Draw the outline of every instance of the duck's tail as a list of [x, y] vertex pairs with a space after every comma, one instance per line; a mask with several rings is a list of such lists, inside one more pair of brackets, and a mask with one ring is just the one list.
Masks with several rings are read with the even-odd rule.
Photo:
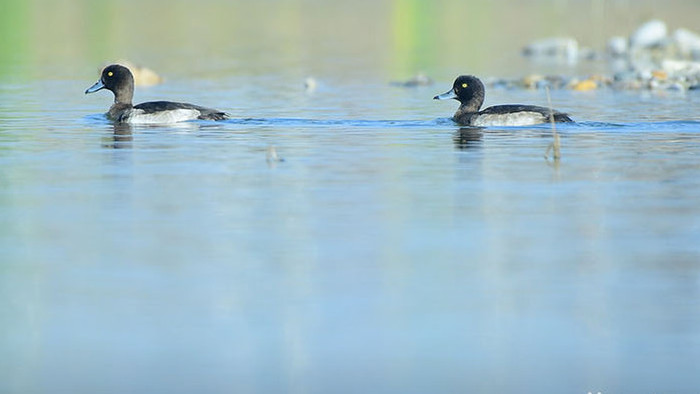
[[224, 112], [215, 112], [211, 111], [211, 112], [202, 113], [198, 118], [198, 119], [205, 120], [212, 120], [216, 121], [225, 120], [229, 118], [228, 114]]
[[553, 115], [552, 113], [554, 122], [566, 123], [573, 122], [575, 122], [567, 115], [569, 114], [558, 112], [554, 112]]

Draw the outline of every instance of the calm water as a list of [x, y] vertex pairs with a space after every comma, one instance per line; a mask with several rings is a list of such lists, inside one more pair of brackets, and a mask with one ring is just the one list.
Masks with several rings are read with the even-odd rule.
[[[266, 84], [280, 87], [264, 96], [233, 78], [199, 90], [207, 81], [178, 82], [139, 91], [137, 99], [168, 97], [215, 105], [232, 113], [231, 121], [190, 123], [166, 127], [113, 128], [100, 114], [111, 102], [110, 94], [81, 95], [93, 81], [50, 81], [2, 87], [0, 218], [2, 345], [0, 384], [3, 392], [521, 392], [695, 392], [700, 385], [700, 241], [700, 122], [693, 112], [700, 102], [699, 94], [593, 93], [552, 92], [559, 109], [570, 111], [579, 124], [560, 127], [563, 158], [558, 165], [543, 158], [551, 137], [549, 126], [479, 130], [460, 129], [446, 119], [457, 104], [429, 100], [451, 82], [414, 90], [377, 83], [348, 84], [326, 80], [316, 93], [268, 75]], [[542, 92], [493, 90], [489, 102], [546, 102]], [[265, 155], [272, 146], [284, 161], [268, 162]]]
[[[457, 73], [520, 76], [547, 65], [526, 64], [517, 55], [521, 39], [589, 30], [591, 24], [615, 31], [619, 14], [629, 15], [620, 25], [634, 26], [636, 14], [612, 1], [570, 20], [559, 18], [569, 6], [590, 10], [587, 2], [468, 2], [411, 0], [343, 2], [283, 1], [247, 2], [206, 0], [204, 24], [194, 21], [186, 0], [164, 8], [159, 1], [108, 2], [75, 0], [60, 3], [8, 0], [0, 29], [14, 23], [0, 60], [0, 393], [641, 393], [699, 393], [700, 385], [700, 92], [552, 92], [553, 107], [570, 113], [578, 124], [560, 126], [563, 159], [557, 163], [543, 157], [553, 137], [549, 126], [460, 130], [449, 119], [457, 104], [430, 99], [448, 89]], [[197, 103], [230, 112], [231, 121], [195, 122], [163, 127], [114, 127], [101, 116], [113, 99], [109, 93], [82, 94], [96, 79], [99, 63], [124, 57], [146, 62], [166, 77], [165, 85], [136, 89], [136, 102], [167, 99]], [[547, 105], [544, 91], [488, 90], [486, 104], [523, 103]], [[698, 2], [672, 1], [636, 12], [677, 14], [673, 28], [695, 18]], [[435, 85], [405, 90], [388, 84], [422, 70], [435, 78]], [[531, 16], [545, 15], [545, 21], [497, 23], [499, 15], [511, 22], [523, 4], [534, 6]], [[583, 68], [605, 68], [604, 64], [555, 67], [560, 74], [575, 75]], [[302, 88], [307, 74], [318, 78], [318, 90], [308, 93]], [[467, 24], [459, 22], [473, 13], [489, 16]], [[132, 14], [126, 7], [137, 4], [152, 12]], [[585, 44], [606, 38], [596, 28]], [[282, 161], [267, 159], [273, 150]]]

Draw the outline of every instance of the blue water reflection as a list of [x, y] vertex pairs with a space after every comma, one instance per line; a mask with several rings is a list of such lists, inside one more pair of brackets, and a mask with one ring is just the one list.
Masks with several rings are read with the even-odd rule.
[[[98, 114], [107, 108], [109, 97], [85, 99], [79, 81], [47, 81], [4, 96], [0, 119], [0, 252], [1, 363], [0, 392], [319, 392], [690, 392], [699, 386], [700, 349], [699, 284], [700, 238], [700, 123], [688, 110], [700, 100], [694, 93], [645, 101], [632, 94], [601, 92], [592, 101], [572, 92], [552, 92], [558, 108], [571, 112], [578, 124], [559, 127], [563, 157], [559, 163], [543, 158], [552, 136], [548, 125], [527, 128], [463, 129], [446, 120], [453, 108], [431, 102], [431, 89], [400, 90], [386, 85], [345, 86], [310, 98], [301, 91], [253, 102], [244, 92], [223, 107], [234, 115], [230, 122], [196, 122], [164, 127], [113, 127]], [[218, 89], [198, 92], [175, 82], [151, 94], [202, 102], [234, 90], [226, 79]], [[493, 91], [492, 102], [537, 102], [542, 92]], [[270, 163], [266, 154], [272, 146], [284, 161]]]

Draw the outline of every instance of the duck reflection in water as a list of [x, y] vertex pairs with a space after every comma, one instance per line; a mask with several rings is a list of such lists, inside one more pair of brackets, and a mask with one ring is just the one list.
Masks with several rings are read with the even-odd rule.
[[106, 142], [104, 147], [117, 149], [130, 148], [133, 141], [133, 131], [135, 128], [137, 133], [146, 130], [156, 130], [160, 132], [182, 132], [195, 133], [211, 129], [216, 130], [218, 126], [210, 125], [205, 125], [195, 122], [181, 122], [171, 124], [166, 127], [161, 125], [139, 125], [135, 126], [127, 123], [115, 123], [111, 126], [113, 131], [110, 136], [105, 138], [110, 141]]
[[476, 127], [463, 127], [454, 133], [453, 138], [454, 143], [456, 148], [462, 150], [480, 148], [482, 144], [483, 134], [483, 129]]
[[103, 137], [103, 148], [114, 149], [119, 149], [132, 148], [133, 137], [131, 125], [123, 123], [114, 123], [113, 126], [113, 130], [111, 135]]

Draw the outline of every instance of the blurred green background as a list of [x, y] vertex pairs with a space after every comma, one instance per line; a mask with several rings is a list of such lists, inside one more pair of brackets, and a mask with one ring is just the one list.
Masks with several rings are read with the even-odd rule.
[[639, 24], [651, 18], [667, 21], [670, 30], [681, 26], [700, 31], [700, 4], [697, 0], [655, 1], [553, 0], [493, 1], [461, 0], [359, 0], [351, 1], [303, 0], [119, 0], [3, 0], [0, 5], [0, 79], [72, 78], [95, 72], [99, 65], [119, 59], [127, 59], [169, 75], [201, 73], [212, 77], [229, 73], [257, 74], [284, 72], [293, 75], [325, 75], [342, 74], [355, 78], [370, 74], [389, 79], [407, 78], [421, 71], [437, 77], [447, 77], [462, 72], [503, 76], [523, 75], [537, 68], [521, 60], [520, 49], [534, 39], [550, 36], [573, 36], [584, 46], [602, 50], [610, 35], [627, 35]]

